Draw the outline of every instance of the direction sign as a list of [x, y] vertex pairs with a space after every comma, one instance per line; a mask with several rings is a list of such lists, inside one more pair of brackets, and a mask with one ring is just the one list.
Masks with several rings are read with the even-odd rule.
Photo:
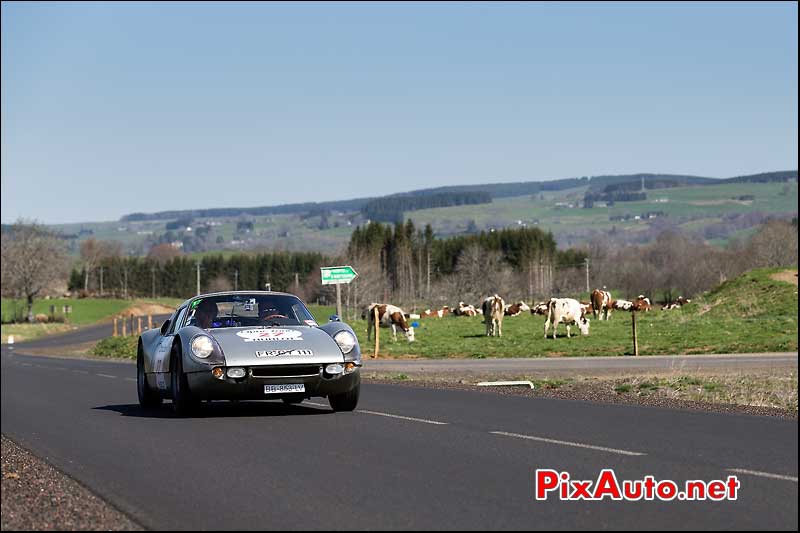
[[321, 267], [321, 279], [323, 285], [334, 284], [345, 284], [349, 283], [358, 276], [357, 272], [350, 266], [339, 266], [335, 267]]

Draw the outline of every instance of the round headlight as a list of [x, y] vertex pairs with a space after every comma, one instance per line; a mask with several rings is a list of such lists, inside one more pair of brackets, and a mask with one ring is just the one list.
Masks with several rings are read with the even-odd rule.
[[214, 348], [213, 342], [210, 337], [203, 335], [199, 335], [193, 339], [191, 346], [192, 352], [196, 357], [205, 359], [213, 352]]
[[357, 342], [357, 341], [354, 335], [348, 331], [339, 331], [333, 338], [340, 348], [343, 354], [347, 354], [351, 352], [354, 348]]

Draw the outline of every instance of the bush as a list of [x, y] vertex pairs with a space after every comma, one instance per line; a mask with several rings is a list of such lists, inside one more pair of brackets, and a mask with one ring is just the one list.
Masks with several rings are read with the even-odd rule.
[[100, 340], [90, 352], [94, 355], [108, 357], [135, 359], [137, 355], [138, 337], [134, 336], [129, 336], [125, 337], [110, 337]]

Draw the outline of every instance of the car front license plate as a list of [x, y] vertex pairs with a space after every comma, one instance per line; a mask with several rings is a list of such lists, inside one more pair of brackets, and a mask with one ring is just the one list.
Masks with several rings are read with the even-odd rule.
[[305, 392], [305, 388], [304, 384], [279, 384], [277, 385], [264, 385], [264, 393], [267, 394], [294, 393], [300, 393]]

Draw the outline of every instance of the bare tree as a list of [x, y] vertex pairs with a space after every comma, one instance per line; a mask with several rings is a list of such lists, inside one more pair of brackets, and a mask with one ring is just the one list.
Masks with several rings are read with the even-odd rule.
[[91, 273], [99, 266], [101, 262], [109, 258], [121, 255], [121, 245], [119, 242], [98, 240], [92, 237], [84, 241], [80, 245], [80, 254], [84, 269], [84, 291], [88, 292], [89, 288], [89, 282]]
[[56, 282], [67, 278], [68, 260], [63, 241], [40, 225], [19, 220], [7, 231], [3, 232], [0, 245], [2, 258], [2, 293], [23, 298], [27, 301], [27, 320], [32, 323], [34, 319], [32, 308], [34, 300], [44, 290]]

